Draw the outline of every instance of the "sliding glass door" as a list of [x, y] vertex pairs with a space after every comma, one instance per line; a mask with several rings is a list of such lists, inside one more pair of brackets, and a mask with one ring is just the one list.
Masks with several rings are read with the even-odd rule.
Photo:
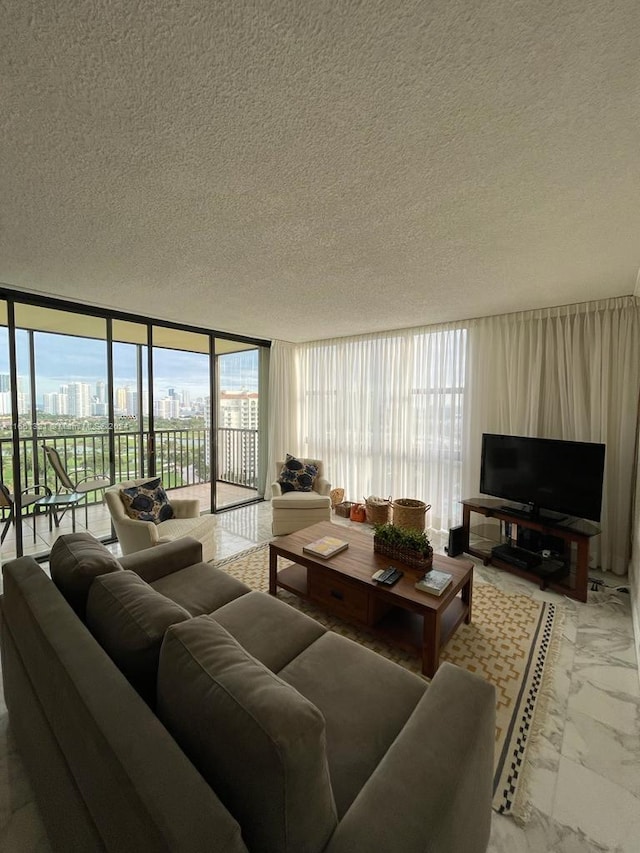
[[256, 499], [264, 494], [264, 483], [261, 474], [261, 461], [264, 457], [260, 442], [262, 418], [261, 413], [261, 348], [228, 340], [216, 339], [217, 407], [217, 507], [224, 507]]

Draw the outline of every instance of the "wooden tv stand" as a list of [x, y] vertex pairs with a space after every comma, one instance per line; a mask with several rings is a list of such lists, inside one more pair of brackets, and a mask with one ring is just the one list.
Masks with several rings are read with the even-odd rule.
[[[583, 602], [587, 601], [588, 579], [589, 541], [592, 536], [599, 534], [600, 530], [594, 525], [582, 520], [555, 521], [540, 517], [527, 518], [510, 511], [504, 500], [485, 498], [474, 498], [461, 501], [463, 508], [463, 521], [464, 551], [483, 560], [484, 565], [490, 564], [537, 583], [541, 589], [548, 588]], [[569, 575], [558, 580], [542, 576], [533, 570], [524, 569], [499, 559], [492, 555], [491, 550], [483, 550], [470, 547], [470, 524], [472, 511], [487, 518], [493, 518], [563, 540], [565, 549], [564, 559], [569, 566]], [[575, 563], [572, 559], [573, 544], [575, 544]]]

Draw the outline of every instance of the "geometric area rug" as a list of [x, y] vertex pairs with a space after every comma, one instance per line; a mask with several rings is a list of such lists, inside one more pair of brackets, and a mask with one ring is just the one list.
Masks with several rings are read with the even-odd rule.
[[[553, 604], [537, 601], [525, 595], [507, 593], [487, 583], [476, 583], [473, 589], [472, 624], [460, 626], [443, 649], [440, 658], [480, 675], [495, 685], [496, 691], [496, 725], [493, 809], [511, 817], [523, 824], [529, 817], [526, 780], [527, 752], [544, 723], [545, 710], [549, 699], [553, 667], [562, 635], [563, 608]], [[362, 644], [422, 677], [419, 658], [376, 637], [362, 628], [349, 624], [285, 590], [278, 589], [278, 597], [319, 621], [329, 629]], [[268, 592], [269, 545], [264, 544], [214, 564], [257, 590]]]

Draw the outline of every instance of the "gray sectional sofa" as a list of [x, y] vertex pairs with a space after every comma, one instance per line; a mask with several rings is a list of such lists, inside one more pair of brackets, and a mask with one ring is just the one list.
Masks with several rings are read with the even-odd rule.
[[490, 830], [495, 690], [483, 680], [445, 662], [430, 684], [386, 659], [333, 632], [276, 598], [257, 592], [201, 560], [201, 544], [189, 537], [117, 559], [87, 533], [59, 537], [51, 553], [51, 579], [32, 558], [19, 558], [3, 565], [4, 591], [1, 601], [3, 678], [11, 729], [29, 774], [53, 848], [60, 851], [256, 853], [360, 853], [479, 853], [486, 849]]

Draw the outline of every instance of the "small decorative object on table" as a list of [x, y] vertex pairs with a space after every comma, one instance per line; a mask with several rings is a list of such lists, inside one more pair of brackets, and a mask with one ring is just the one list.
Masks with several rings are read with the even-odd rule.
[[325, 536], [308, 544], [303, 546], [303, 552], [316, 556], [327, 559], [344, 550], [348, 547], [348, 542], [329, 536]]
[[351, 505], [350, 513], [349, 517], [351, 521], [363, 523], [366, 521], [366, 512], [364, 504], [359, 503], [355, 503]]
[[367, 522], [371, 524], [383, 524], [389, 522], [389, 514], [391, 503], [391, 498], [387, 499], [374, 496], [368, 496], [365, 500]]
[[350, 518], [350, 511], [353, 503], [349, 501], [345, 501], [337, 504], [334, 509], [336, 515], [346, 518]]
[[399, 527], [406, 529], [424, 530], [426, 513], [431, 507], [431, 505], [419, 500], [408, 498], [401, 498], [393, 501], [392, 506], [393, 512], [392, 516], [393, 524]]
[[416, 589], [435, 595], [441, 595], [449, 585], [452, 579], [452, 575], [448, 573], [432, 569], [415, 583]]
[[341, 504], [344, 498], [344, 488], [332, 488], [329, 494], [331, 502], [331, 507], [335, 510], [338, 505]]
[[433, 550], [428, 537], [424, 531], [402, 529], [391, 523], [374, 525], [374, 552], [382, 554], [411, 567], [425, 571], [431, 569], [433, 558]]

